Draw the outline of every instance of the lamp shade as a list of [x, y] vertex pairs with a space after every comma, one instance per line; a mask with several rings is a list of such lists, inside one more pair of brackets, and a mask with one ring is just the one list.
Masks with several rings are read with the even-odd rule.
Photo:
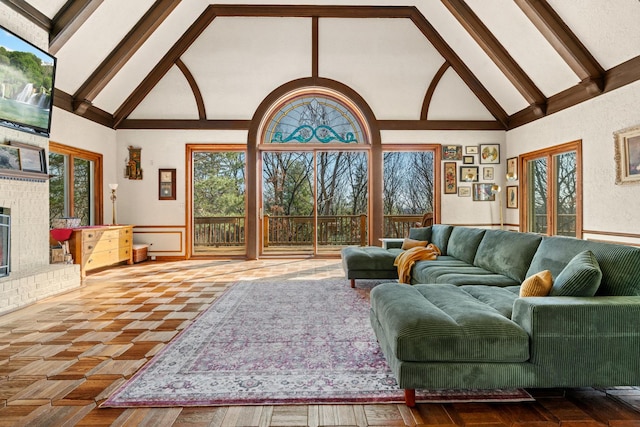
[[118, 184], [109, 184], [109, 188], [112, 190], [116, 190], [118, 188]]

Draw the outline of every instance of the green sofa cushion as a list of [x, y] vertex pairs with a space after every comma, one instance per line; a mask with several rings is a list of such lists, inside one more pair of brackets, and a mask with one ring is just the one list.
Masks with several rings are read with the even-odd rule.
[[448, 242], [451, 234], [454, 228], [453, 226], [440, 224], [436, 224], [431, 226], [432, 232], [431, 240], [430, 242], [436, 245], [440, 250], [442, 255], [448, 255]]
[[485, 229], [456, 226], [452, 231], [447, 246], [447, 255], [455, 257], [472, 265], [474, 261], [478, 247], [485, 233]]
[[554, 281], [553, 285], [550, 292], [550, 296], [572, 296], [589, 297], [594, 296], [601, 282], [602, 274], [597, 261], [593, 253], [587, 250], [578, 254], [571, 260]]
[[496, 287], [504, 287], [519, 286], [520, 282], [504, 275], [493, 273], [468, 274], [459, 271], [446, 274], [440, 275], [434, 283], [450, 284], [458, 286], [465, 285], [484, 285]]
[[532, 259], [543, 237], [535, 234], [514, 232], [501, 230], [487, 230], [477, 249], [474, 265], [478, 266], [498, 274], [504, 275], [514, 280], [519, 284], [524, 280]]
[[469, 274], [492, 274], [491, 272], [469, 264], [463, 265], [432, 265], [427, 261], [421, 261], [418, 263], [422, 268], [418, 269], [415, 266], [412, 275], [412, 283], [439, 283], [438, 278], [443, 275], [452, 273]]
[[432, 226], [424, 227], [410, 228], [408, 237], [411, 239], [431, 242], [432, 234]]
[[522, 328], [493, 308], [453, 285], [436, 285], [422, 284], [413, 286], [394, 283], [385, 283], [375, 287], [370, 293], [372, 315], [377, 319], [394, 354], [400, 360], [418, 362], [436, 361], [443, 362], [523, 362], [529, 359], [529, 337]]
[[602, 273], [601, 283], [596, 295], [610, 295], [627, 296], [640, 295], [640, 252], [640, 248], [623, 245], [589, 241], [574, 238], [554, 236], [544, 238], [531, 263], [527, 276], [543, 270], [550, 270], [555, 279], [573, 257], [582, 251], [589, 250], [595, 255]]
[[460, 288], [478, 300], [494, 308], [507, 318], [511, 319], [514, 301], [519, 297], [519, 286], [498, 287], [482, 285], [463, 285]]

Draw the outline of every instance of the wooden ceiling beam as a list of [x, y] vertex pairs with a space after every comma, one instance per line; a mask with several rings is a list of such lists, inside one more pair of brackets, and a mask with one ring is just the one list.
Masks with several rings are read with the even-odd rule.
[[3, 0], [3, 3], [29, 20], [40, 27], [48, 32], [52, 29], [52, 21], [48, 17], [24, 0]]
[[78, 114], [82, 114], [95, 98], [115, 76], [135, 53], [179, 4], [181, 0], [157, 0], [138, 22], [86, 81], [80, 87], [73, 96], [74, 100], [74, 109]]
[[102, 4], [103, 0], [68, 0], [53, 18], [51, 30], [49, 36], [49, 53], [55, 55], [60, 49], [86, 21], [96, 10]]
[[135, 109], [169, 70], [174, 66], [181, 56], [210, 24], [215, 18], [215, 11], [213, 6], [209, 6], [205, 10], [166, 53], [163, 57], [116, 111], [114, 114], [114, 128], [118, 128], [119, 126]]
[[538, 115], [543, 116], [546, 111], [546, 104], [547, 100], [545, 96], [537, 87], [531, 79], [510, 55], [504, 47], [484, 24], [468, 5], [462, 0], [440, 0], [467, 31], [514, 86]]
[[417, 9], [413, 8], [411, 19], [418, 28], [452, 67], [469, 88], [478, 98], [501, 125], [506, 129], [508, 125], [508, 118], [507, 114], [501, 106], [465, 64]]
[[577, 37], [564, 22], [546, 0], [516, 0], [514, 1], [580, 79], [582, 84], [589, 91], [600, 94], [604, 89], [604, 77], [605, 71]]

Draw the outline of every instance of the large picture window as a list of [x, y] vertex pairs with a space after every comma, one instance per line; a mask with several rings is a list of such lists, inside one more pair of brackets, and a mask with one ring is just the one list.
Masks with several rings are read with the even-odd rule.
[[580, 238], [582, 234], [582, 212], [581, 141], [573, 142], [526, 154], [521, 156], [522, 168], [524, 172], [523, 183], [524, 194], [523, 199], [524, 205], [521, 211], [521, 221], [526, 231], [548, 235], [559, 235], [576, 237]]
[[81, 225], [91, 225], [103, 223], [102, 194], [102, 155], [52, 142], [49, 143], [49, 167], [50, 173], [49, 188], [50, 220], [66, 217], [79, 217]]

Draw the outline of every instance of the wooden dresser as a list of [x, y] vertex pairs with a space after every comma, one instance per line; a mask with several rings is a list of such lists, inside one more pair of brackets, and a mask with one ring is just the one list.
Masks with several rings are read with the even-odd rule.
[[129, 264], [133, 264], [132, 252], [133, 232], [133, 226], [129, 225], [116, 226], [101, 226], [81, 228], [74, 229], [71, 237], [69, 240], [69, 249], [73, 257], [75, 264], [80, 264], [81, 276], [84, 279], [87, 271], [116, 264], [125, 261]]

